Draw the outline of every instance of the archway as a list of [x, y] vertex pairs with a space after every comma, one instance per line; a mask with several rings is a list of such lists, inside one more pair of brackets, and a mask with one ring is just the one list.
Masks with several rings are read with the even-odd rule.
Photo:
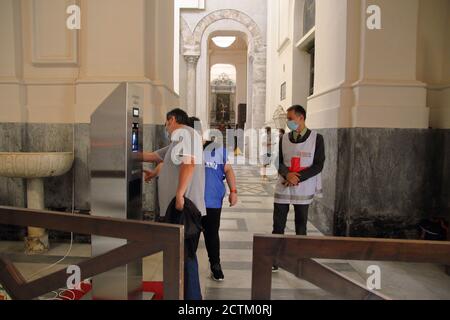
[[206, 116], [208, 108], [208, 95], [204, 88], [204, 84], [209, 82], [208, 42], [212, 34], [219, 32], [233, 32], [242, 34], [247, 43], [248, 52], [247, 57], [248, 68], [247, 81], [247, 121], [246, 126], [249, 128], [262, 128], [265, 121], [266, 83], [266, 48], [265, 39], [262, 35], [258, 26], [248, 15], [236, 10], [218, 10], [204, 17], [196, 26], [192, 33], [184, 31], [182, 34], [182, 52], [188, 64], [187, 94], [188, 98], [188, 111], [196, 115], [205, 123], [209, 122]]
[[[248, 74], [248, 48], [245, 34], [233, 32], [220, 32], [211, 34], [208, 44], [208, 64], [210, 72], [210, 76], [206, 84], [206, 88], [208, 96], [207, 105], [208, 105], [209, 127], [214, 129], [225, 128], [234, 128], [238, 122], [242, 123], [238, 116], [238, 106], [247, 106], [247, 91], [248, 84], [247, 80]], [[226, 100], [226, 113], [223, 118], [216, 107], [221, 105], [219, 100]], [[215, 41], [221, 39], [232, 39], [232, 44], [226, 47], [217, 45]], [[245, 125], [246, 119], [242, 120]]]

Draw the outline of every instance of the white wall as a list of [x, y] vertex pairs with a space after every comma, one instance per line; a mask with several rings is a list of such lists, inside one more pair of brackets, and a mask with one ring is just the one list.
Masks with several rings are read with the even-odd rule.
[[[295, 1], [285, 0], [279, 1], [272, 1], [268, 0], [268, 36], [267, 85], [266, 108], [266, 123], [269, 124], [272, 120], [273, 114], [280, 104], [285, 110], [295, 103], [293, 97], [295, 89], [293, 81], [294, 69], [294, 62], [293, 57], [295, 45], [294, 34], [294, 19]], [[286, 82], [286, 99], [281, 101], [281, 85]]]
[[417, 79], [427, 84], [427, 104], [430, 108], [430, 126], [434, 128], [450, 128], [450, 32], [450, 2], [446, 0], [439, 0], [431, 1], [421, 0], [420, 5], [418, 42], [417, 65]]
[[317, 94], [332, 88], [346, 80], [346, 66], [345, 62], [346, 54], [346, 48], [345, 44], [347, 40], [347, 7], [345, 3], [347, 0], [340, 1], [330, 0], [317, 0], [316, 5], [316, 76], [315, 87]]
[[0, 2], [0, 43], [1, 47], [0, 54], [0, 122], [22, 122], [26, 117], [26, 111], [23, 105], [23, 94], [22, 86], [20, 86], [19, 81], [23, 73], [21, 40], [21, 24], [19, 12], [20, 10], [20, 3], [15, 0], [5, 0]]
[[126, 2], [119, 0], [96, 0], [94, 1], [85, 1], [82, 9], [82, 13], [85, 18], [83, 27], [82, 48], [82, 54], [83, 62], [81, 65], [81, 77], [86, 78], [95, 77], [115, 77], [119, 76], [144, 77], [144, 52], [143, 48], [144, 18], [142, 11], [144, 7], [144, 0], [131, 0]]
[[13, 8], [14, 0], [5, 0], [0, 2], [0, 42], [2, 45], [2, 50], [0, 50], [0, 76], [3, 78], [16, 78], [17, 76], [16, 64], [15, 47], [16, 36], [14, 28], [14, 22], [15, 16], [13, 12]]
[[0, 53], [0, 121], [7, 122], [17, 122], [21, 121], [55, 123], [89, 122], [91, 114], [96, 107], [120, 82], [127, 81], [139, 83], [145, 90], [145, 122], [150, 123], [163, 123], [165, 111], [178, 104], [178, 97], [173, 91], [173, 33], [173, 0], [80, 0], [81, 14], [81, 31], [67, 30], [66, 25], [66, 6], [74, 1], [28, 0], [1, 0], [0, 5], [0, 43], [2, 49]]
[[[419, 0], [400, 0], [394, 1], [382, 0], [372, 1], [362, 0], [362, 8], [366, 9], [370, 3], [380, 6], [382, 14], [382, 30], [370, 30], [363, 25], [361, 29], [360, 56], [360, 73], [358, 82], [353, 85], [353, 89], [355, 97], [355, 104], [352, 110], [352, 126], [361, 127], [414, 128], [425, 129], [429, 127], [429, 109], [426, 102], [426, 84], [417, 80], [417, 51], [419, 4]], [[364, 21], [366, 17], [364, 13]]]
[[[296, 34], [303, 23], [301, 14], [304, 0], [294, 0], [296, 7], [291, 10], [293, 18], [279, 15], [288, 4], [287, 0], [279, 3], [268, 0], [268, 86], [266, 119], [269, 123], [276, 108], [279, 104], [285, 108], [294, 103], [303, 103], [306, 99], [309, 116], [308, 125], [313, 128], [365, 127], [396, 128], [428, 128], [429, 124], [437, 128], [450, 127], [449, 99], [450, 95], [449, 56], [450, 2], [445, 0], [430, 1], [422, 0], [339, 0], [316, 0], [315, 57], [315, 94], [309, 98], [306, 90], [309, 68], [306, 54], [295, 46], [298, 40]], [[372, 4], [380, 6], [382, 13], [382, 30], [368, 30], [366, 26], [366, 8]], [[284, 24], [290, 20], [289, 41], [279, 41], [280, 34], [286, 33]], [[287, 100], [280, 101], [280, 84], [287, 81]], [[285, 45], [280, 49], [280, 42]]]

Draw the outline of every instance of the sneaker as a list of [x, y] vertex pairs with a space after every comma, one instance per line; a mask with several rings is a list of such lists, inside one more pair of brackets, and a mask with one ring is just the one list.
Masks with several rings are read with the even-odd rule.
[[272, 268], [272, 272], [275, 273], [277, 273], [279, 271], [279, 267], [277, 266], [273, 266]]
[[219, 264], [218, 264], [211, 267], [211, 276], [212, 280], [219, 282], [225, 281], [224, 280], [224, 275], [222, 271], [221, 265]]

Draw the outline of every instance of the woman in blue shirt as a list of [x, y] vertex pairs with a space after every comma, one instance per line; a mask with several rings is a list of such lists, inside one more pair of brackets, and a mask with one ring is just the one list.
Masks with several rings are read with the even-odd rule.
[[[202, 220], [204, 231], [204, 237], [209, 259], [212, 279], [220, 282], [224, 280], [224, 276], [220, 262], [220, 239], [219, 234], [221, 215], [224, 200], [226, 193], [226, 188], [224, 182], [226, 180], [230, 189], [229, 202], [231, 207], [236, 206], [238, 199], [237, 194], [235, 174], [231, 165], [227, 163], [227, 155], [226, 148], [221, 144], [209, 141], [204, 146], [205, 180], [205, 202], [207, 210], [207, 214]], [[200, 119], [193, 117], [189, 119], [191, 127], [201, 131]]]

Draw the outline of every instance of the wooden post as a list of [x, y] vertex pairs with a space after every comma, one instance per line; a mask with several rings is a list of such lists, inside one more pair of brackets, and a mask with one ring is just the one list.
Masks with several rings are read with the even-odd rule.
[[[0, 206], [0, 224], [13, 225], [26, 227], [31, 225], [40, 228], [85, 234], [92, 234], [100, 236], [130, 240], [128, 244], [98, 256], [85, 260], [78, 265], [82, 271], [82, 280], [114, 269], [134, 261], [164, 251], [164, 293], [166, 299], [177, 300], [183, 300], [184, 274], [184, 230], [182, 226], [88, 216], [76, 214], [57, 213], [48, 211], [5, 207]], [[13, 299], [24, 300], [33, 299], [66, 285], [67, 277], [66, 269], [64, 269], [30, 282], [26, 281], [12, 263], [5, 256], [0, 256], [0, 282]]]
[[164, 300], [184, 300], [184, 245], [180, 245], [179, 249], [174, 246], [168, 246], [164, 249], [163, 256], [163, 272]]
[[[351, 279], [316, 261], [313, 259], [327, 259], [369, 261], [390, 261], [418, 263], [431, 263], [450, 266], [450, 242], [358, 238], [323, 237], [284, 236], [278, 235], [255, 235], [253, 252], [252, 289], [252, 300], [268, 300], [271, 296], [271, 267], [275, 263], [285, 270], [316, 285], [328, 291], [354, 299], [364, 299], [389, 300], [390, 298], [376, 292], [371, 291]], [[446, 267], [446, 272], [450, 275], [450, 267]]]
[[252, 271], [252, 300], [271, 300], [272, 274], [273, 258], [266, 255], [266, 251], [264, 247], [264, 239], [259, 238], [255, 237], [254, 240], [253, 254]]

